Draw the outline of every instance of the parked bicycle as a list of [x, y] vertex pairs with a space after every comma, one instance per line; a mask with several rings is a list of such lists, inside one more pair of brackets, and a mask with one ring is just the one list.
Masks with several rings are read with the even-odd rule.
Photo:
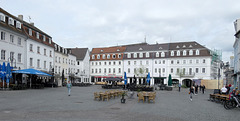
[[230, 99], [225, 101], [224, 104], [224, 108], [228, 110], [231, 109], [236, 108], [236, 107], [240, 108], [240, 96], [239, 95], [235, 95], [235, 93], [233, 93], [232, 92], [231, 97]]

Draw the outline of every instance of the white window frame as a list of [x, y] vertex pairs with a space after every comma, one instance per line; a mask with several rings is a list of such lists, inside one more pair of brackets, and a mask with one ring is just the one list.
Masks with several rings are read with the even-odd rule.
[[149, 58], [150, 57], [149, 52], [146, 52], [146, 58]]
[[180, 51], [178, 49], [177, 54], [177, 56], [180, 56]]
[[5, 21], [5, 15], [2, 13], [0, 13], [0, 21], [6, 22]]
[[107, 59], [110, 59], [110, 54], [107, 54]]
[[32, 29], [29, 28], [29, 35], [32, 36]]
[[186, 56], [186, 52], [187, 53], [185, 49], [183, 52], [183, 56]]
[[159, 52], [156, 52], [156, 57], [159, 57]]
[[39, 32], [37, 32], [36, 35], [37, 39], [39, 39]]
[[200, 55], [200, 51], [197, 49], [195, 54], [198, 55]]
[[171, 51], [171, 56], [174, 56], [174, 51]]
[[103, 53], [102, 58], [105, 59], [106, 57], [105, 53], [104, 55]]
[[21, 55], [23, 54], [19, 53], [18, 54], [18, 62], [21, 63], [22, 58]]
[[13, 25], [14, 27], [14, 19], [10, 17], [9, 16], [8, 23], [9, 25]]
[[18, 20], [16, 23], [16, 28], [21, 29], [21, 24]]
[[193, 50], [190, 50], [189, 53], [190, 56], [193, 55]]
[[134, 53], [134, 58], [137, 58], [137, 53]]
[[139, 57], [142, 58], [143, 58], [143, 53], [139, 53]]
[[95, 55], [92, 55], [92, 59], [95, 59]]
[[100, 55], [98, 53], [97, 58], [98, 59], [100, 59]]
[[128, 58], [131, 58], [131, 53], [128, 53]]
[[18, 37], [18, 45], [21, 45], [21, 39], [22, 38]]
[[1, 40], [5, 40], [6, 33], [3, 31], [1, 31]]

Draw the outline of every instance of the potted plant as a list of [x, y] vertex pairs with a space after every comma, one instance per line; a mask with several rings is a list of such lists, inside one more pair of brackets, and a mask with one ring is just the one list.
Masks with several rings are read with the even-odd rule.
[[127, 94], [124, 92], [123, 91], [122, 96], [121, 103], [125, 103], [126, 99], [123, 97]]

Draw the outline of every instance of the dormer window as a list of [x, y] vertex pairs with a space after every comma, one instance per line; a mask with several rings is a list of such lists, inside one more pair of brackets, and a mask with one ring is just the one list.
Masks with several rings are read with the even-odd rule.
[[186, 56], [186, 50], [183, 51], [183, 56]]
[[131, 58], [131, 53], [128, 53], [128, 58]]
[[110, 59], [110, 55], [108, 53], [107, 58], [108, 59]]
[[144, 50], [141, 48], [139, 48], [139, 50]]
[[171, 51], [171, 56], [174, 56], [174, 51]]
[[193, 50], [190, 50], [189, 53], [189, 55], [193, 55]]
[[50, 37], [49, 39], [49, 44], [51, 44], [51, 40], [52, 41]]
[[177, 54], [177, 56], [180, 56], [180, 51], [178, 49]]
[[157, 51], [156, 56], [157, 57], [159, 57], [159, 53]]
[[97, 58], [98, 59], [100, 59], [100, 55], [98, 53]]
[[162, 48], [163, 47], [159, 47], [160, 51]]
[[121, 58], [121, 54], [118, 54], [118, 58]]
[[179, 46], [175, 47], [178, 48], [179, 48]]
[[55, 43], [55, 50], [57, 50], [57, 45]]
[[5, 15], [2, 13], [0, 13], [0, 21], [5, 22]]
[[149, 56], [149, 52], [147, 52], [146, 55], [147, 59]]
[[95, 59], [95, 57], [96, 56], [92, 55], [92, 59]]
[[43, 40], [45, 43], [46, 39], [45, 35], [43, 35], [43, 36]]
[[13, 25], [14, 25], [14, 20], [10, 17], [9, 16], [8, 24]]
[[32, 36], [32, 29], [29, 28], [29, 35]]
[[37, 39], [39, 39], [39, 32], [37, 32], [36, 35]]
[[103, 54], [102, 57], [104, 60], [106, 55], [104, 54]]
[[143, 57], [143, 53], [140, 53], [139, 56], [141, 59]]
[[188, 46], [191, 48], [192, 46], [193, 45]]
[[137, 58], [137, 53], [134, 53], [134, 58]]
[[102, 52], [103, 52], [103, 50], [99, 50]]
[[21, 28], [21, 24], [18, 20], [16, 23], [16, 28], [22, 29]]
[[200, 55], [200, 51], [198, 50], [196, 50], [196, 55]]
[[183, 49], [184, 48], [187, 46], [183, 45]]
[[163, 52], [161, 52], [161, 57], [165, 57], [165, 53]]

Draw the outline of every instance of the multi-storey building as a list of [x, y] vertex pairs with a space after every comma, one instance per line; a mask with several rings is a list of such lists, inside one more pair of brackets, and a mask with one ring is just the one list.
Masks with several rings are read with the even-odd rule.
[[235, 30], [236, 34], [235, 35], [235, 41], [233, 46], [234, 50], [234, 84], [235, 88], [237, 85], [239, 89], [240, 87], [240, 82], [239, 84], [240, 76], [240, 54], [239, 56], [240, 52], [240, 47], [239, 49], [240, 43], [240, 19], [237, 19], [234, 23]]
[[90, 83], [90, 76], [89, 78], [90, 74], [89, 71], [90, 67], [89, 64], [90, 58], [90, 54], [88, 48], [69, 48], [70, 51], [71, 49], [72, 54], [75, 55], [77, 60], [76, 61], [76, 71], [75, 69], [76, 73], [77, 81], [83, 83]]
[[[4, 10], [0, 8], [0, 64], [4, 63], [2, 62], [8, 63], [8, 61], [13, 68], [13, 70], [25, 69], [26, 67], [27, 69], [26, 64], [27, 62], [25, 58], [27, 54], [25, 49], [26, 47], [26, 41], [27, 37], [24, 32], [22, 28], [23, 27], [22, 24], [23, 22], [21, 14], [18, 18], [10, 14]], [[17, 79], [14, 78], [20, 78], [19, 75], [13, 74], [13, 78], [15, 79], [11, 80], [10, 79], [10, 83], [15, 83], [12, 81]]]
[[104, 78], [111, 77], [117, 77], [122, 78], [124, 73], [123, 70], [123, 52], [125, 51], [126, 47], [124, 46], [117, 46], [119, 47], [115, 47], [97, 48], [93, 48], [90, 57], [90, 71], [91, 81], [94, 82], [102, 81]]

